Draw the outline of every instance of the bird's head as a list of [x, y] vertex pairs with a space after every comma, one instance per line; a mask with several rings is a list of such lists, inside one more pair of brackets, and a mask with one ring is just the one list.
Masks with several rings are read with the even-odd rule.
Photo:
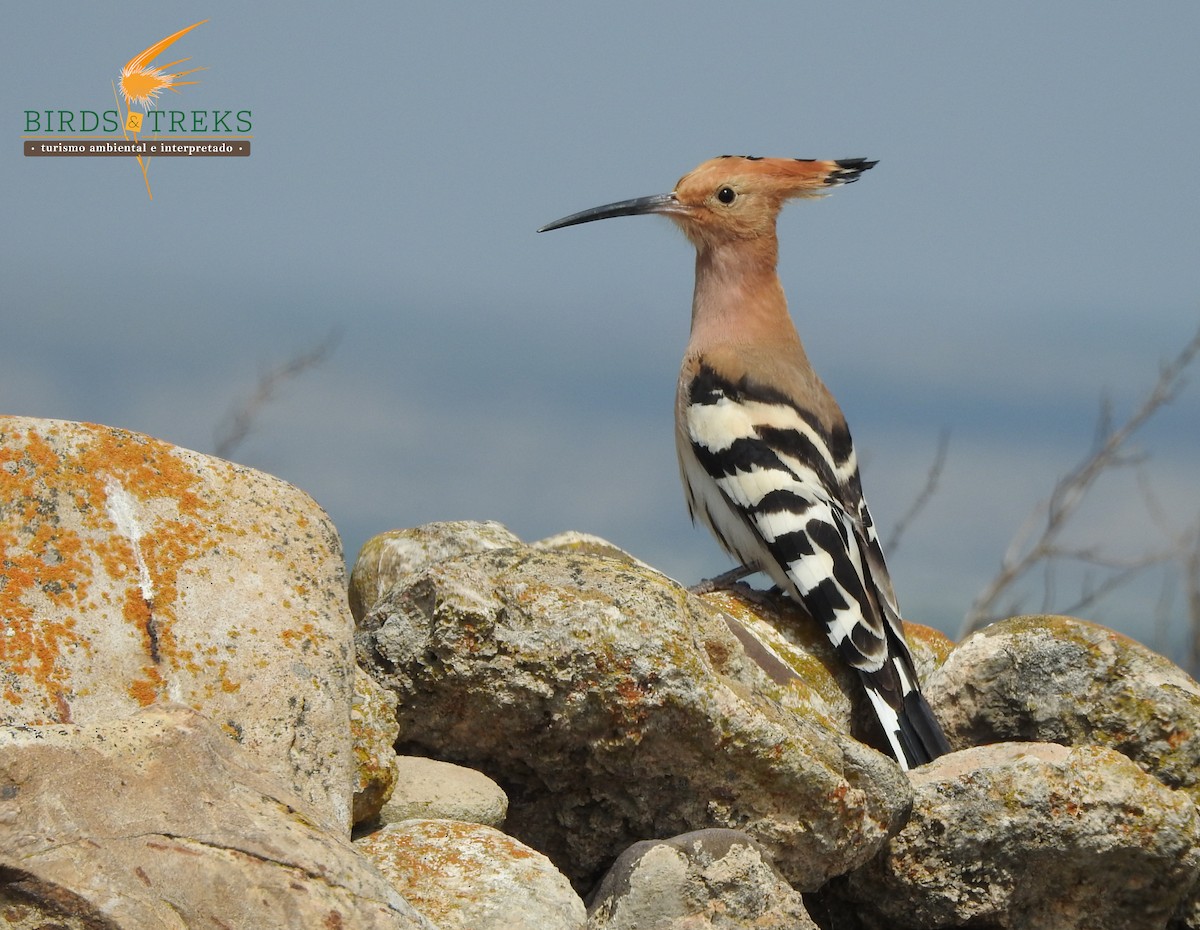
[[829, 161], [741, 156], [722, 156], [704, 162], [680, 179], [671, 192], [604, 205], [568, 216], [542, 227], [540, 232], [617, 216], [648, 214], [662, 214], [675, 221], [697, 248], [701, 249], [726, 241], [774, 236], [776, 218], [784, 202], [793, 197], [819, 197], [829, 192], [831, 188], [852, 182], [877, 163], [860, 158]]

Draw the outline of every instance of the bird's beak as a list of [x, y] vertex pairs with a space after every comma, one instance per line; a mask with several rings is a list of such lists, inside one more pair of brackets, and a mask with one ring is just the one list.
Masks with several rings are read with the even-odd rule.
[[647, 214], [668, 214], [680, 212], [680, 205], [673, 192], [626, 200], [596, 207], [567, 216], [543, 226], [537, 230], [538, 233], [612, 217]]

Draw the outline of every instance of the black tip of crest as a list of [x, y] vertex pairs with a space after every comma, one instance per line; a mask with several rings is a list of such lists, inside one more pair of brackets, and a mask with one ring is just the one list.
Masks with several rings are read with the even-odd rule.
[[849, 158], [834, 161], [837, 169], [829, 174], [825, 180], [826, 185], [834, 186], [852, 183], [859, 179], [863, 173], [878, 164], [878, 160], [869, 160], [865, 158]]

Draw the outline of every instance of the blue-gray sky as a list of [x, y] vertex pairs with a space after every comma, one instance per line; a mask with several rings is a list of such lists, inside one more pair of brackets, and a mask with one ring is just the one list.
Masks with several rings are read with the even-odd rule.
[[[438, 519], [498, 519], [528, 540], [570, 528], [600, 534], [684, 581], [726, 569], [729, 561], [686, 517], [674, 459], [671, 400], [691, 302], [692, 251], [666, 220], [634, 217], [537, 236], [538, 225], [587, 206], [666, 190], [698, 161], [722, 153], [881, 159], [863, 181], [819, 202], [790, 205], [781, 219], [781, 276], [812, 359], [843, 404], [864, 460], [864, 481], [877, 521], [887, 530], [920, 489], [942, 431], [951, 435], [941, 486], [891, 562], [905, 613], [952, 632], [1029, 510], [1090, 446], [1102, 396], [1124, 416], [1200, 323], [1199, 6], [1189, 0], [1140, 5], [1113, 2], [719, 3], [134, 3], [5, 5], [0, 108], [10, 136], [0, 179], [0, 409], [8, 413], [103, 422], [208, 451], [224, 413], [267, 370], [340, 330], [333, 356], [281, 389], [235, 457], [298, 484], [328, 510], [352, 554], [373, 532]], [[24, 110], [112, 108], [112, 79], [132, 54], [198, 19], [209, 19], [158, 61], [190, 56], [202, 82], [160, 101], [162, 109], [252, 110], [254, 143], [250, 159], [158, 159], [151, 164], [152, 203], [129, 160], [23, 158]], [[1193, 384], [1139, 437], [1147, 479], [1178, 532], [1200, 515], [1200, 386]], [[1162, 541], [1129, 472], [1103, 482], [1083, 512], [1077, 539], [1136, 553]], [[1166, 635], [1157, 614], [1162, 572], [1090, 616], [1165, 649], [1182, 635], [1183, 604], [1176, 597]]]

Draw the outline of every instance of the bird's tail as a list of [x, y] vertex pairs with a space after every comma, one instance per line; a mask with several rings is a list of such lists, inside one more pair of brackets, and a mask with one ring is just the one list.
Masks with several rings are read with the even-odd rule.
[[882, 728], [892, 754], [903, 769], [907, 770], [932, 761], [936, 758], [950, 752], [951, 748], [934, 713], [914, 680], [910, 682], [908, 676], [901, 671], [902, 691], [880, 689], [877, 673], [860, 672], [869, 700]]
[[899, 716], [901, 743], [907, 759], [913, 764], [919, 765], [929, 762], [942, 755], [949, 753], [951, 749], [940, 725], [930, 706], [919, 690], [914, 690], [905, 696], [903, 710]]

